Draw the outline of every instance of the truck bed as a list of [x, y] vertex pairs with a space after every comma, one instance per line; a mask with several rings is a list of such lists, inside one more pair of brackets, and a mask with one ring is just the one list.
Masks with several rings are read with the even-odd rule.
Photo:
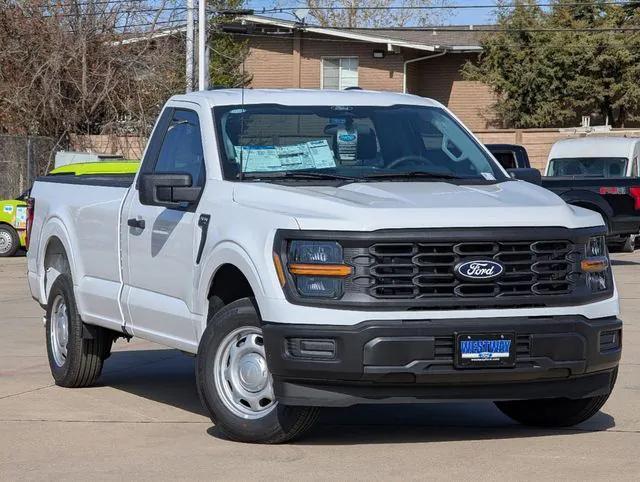
[[[43, 236], [50, 236], [52, 230], [75, 230], [64, 237], [77, 245], [68, 247], [67, 252], [74, 254], [71, 262], [74, 266], [77, 302], [86, 322], [92, 323], [94, 310], [101, 313], [108, 313], [109, 322], [115, 327], [121, 326], [122, 318], [117, 301], [121, 284], [119, 226], [122, 203], [133, 181], [133, 176], [91, 176], [57, 175], [37, 178], [30, 195], [35, 199], [35, 216], [30, 246], [40, 248], [37, 257], [30, 257], [29, 272], [36, 272], [42, 265], [48, 246], [41, 246], [39, 239]], [[41, 304], [46, 302], [46, 289], [43, 285], [38, 291]], [[42, 233], [42, 226], [47, 223], [47, 233]]]
[[613, 236], [622, 236], [630, 234], [638, 234], [640, 226], [640, 179], [627, 177], [605, 178], [571, 177], [542, 177], [542, 186], [557, 194], [568, 203], [585, 207], [599, 211], [604, 216], [609, 228], [609, 234]]

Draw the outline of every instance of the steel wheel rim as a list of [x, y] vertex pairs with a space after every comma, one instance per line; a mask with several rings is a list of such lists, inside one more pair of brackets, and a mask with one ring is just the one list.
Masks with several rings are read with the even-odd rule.
[[273, 381], [267, 366], [261, 328], [250, 326], [246, 326], [235, 329], [224, 338], [218, 347], [214, 362], [214, 380], [217, 391], [223, 403], [234, 415], [247, 419], [256, 419], [264, 417], [274, 409], [277, 403], [273, 391]]
[[62, 295], [58, 295], [54, 300], [51, 312], [50, 327], [50, 341], [53, 358], [57, 366], [62, 367], [66, 361], [67, 353], [69, 322], [67, 305]]
[[1, 230], [3, 231], [0, 231], [0, 253], [4, 254], [10, 251], [13, 245], [13, 240], [11, 234], [5, 230]]

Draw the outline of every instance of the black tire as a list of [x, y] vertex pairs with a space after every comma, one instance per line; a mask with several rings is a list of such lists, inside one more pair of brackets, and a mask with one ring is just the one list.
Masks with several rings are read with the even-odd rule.
[[634, 252], [635, 248], [635, 236], [633, 235], [628, 235], [624, 243], [621, 247], [621, 251], [625, 253], [630, 253]]
[[[104, 357], [110, 352], [112, 338], [107, 331], [99, 327], [92, 327], [93, 339], [83, 338], [83, 323], [78, 313], [71, 280], [69, 274], [60, 274], [53, 283], [49, 296], [46, 313], [46, 332], [47, 350], [50, 368], [56, 385], [72, 388], [91, 386], [98, 378], [102, 370]], [[55, 358], [52, 335], [52, 313], [54, 309], [61, 301], [65, 303], [68, 323], [67, 331], [66, 358], [61, 362]]]
[[[568, 427], [576, 425], [590, 418], [598, 412], [606, 402], [611, 392], [604, 395], [579, 399], [562, 398], [495, 402], [496, 407], [510, 418], [524, 425], [540, 427]], [[617, 368], [613, 373], [610, 390], [613, 390], [617, 377]]]
[[20, 247], [20, 240], [18, 234], [14, 228], [8, 225], [0, 225], [0, 257], [12, 257], [17, 252]]
[[315, 423], [319, 412], [316, 407], [302, 407], [284, 406], [276, 402], [275, 407], [260, 418], [249, 419], [238, 416], [226, 405], [222, 394], [219, 393], [215, 383], [216, 355], [221, 342], [233, 331], [243, 327], [261, 327], [261, 321], [252, 299], [245, 298], [229, 304], [216, 312], [210, 320], [200, 342], [196, 363], [196, 373], [198, 392], [202, 403], [208, 412], [211, 419], [227, 438], [235, 441], [272, 444], [285, 442], [300, 436]]

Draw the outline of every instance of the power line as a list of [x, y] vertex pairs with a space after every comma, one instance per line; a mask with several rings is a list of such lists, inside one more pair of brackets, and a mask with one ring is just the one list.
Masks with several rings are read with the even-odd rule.
[[[597, 32], [623, 33], [627, 31], [636, 32], [640, 32], [640, 27], [628, 27], [630, 28], [610, 29], [515, 29], [513, 30], [499, 29], [478, 30], [473, 32], [503, 33], [530, 32], [583, 33], [599, 33]], [[214, 33], [232, 35], [246, 38], [291, 39], [294, 37], [289, 33], [273, 34], [259, 34], [249, 33], [227, 32], [223, 30], [218, 30]], [[376, 43], [369, 40], [327, 38], [309, 37], [305, 37], [304, 42], [311, 42], [346, 43], [367, 44]], [[457, 29], [453, 30], [432, 28], [424, 31], [429, 32], [435, 31], [442, 32], [447, 32], [451, 31], [458, 32], [467, 32], [471, 31], [467, 29]], [[380, 41], [381, 44], [391, 41], [403, 41], [403, 39], [381, 38]]]
[[293, 11], [303, 9], [329, 11], [379, 11], [402, 10], [435, 10], [476, 9], [500, 9], [504, 8], [508, 9], [522, 7], [569, 7], [590, 6], [597, 7], [609, 5], [627, 5], [632, 6], [636, 5], [640, 8], [640, 2], [629, 0], [611, 0], [599, 2], [596, 4], [589, 2], [576, 2], [559, 4], [557, 3], [530, 3], [524, 4], [520, 3], [504, 4], [441, 5], [407, 6], [391, 5], [393, 6], [334, 6], [300, 7], [302, 6], [290, 7], [254, 8], [254, 12], [265, 13], [284, 13], [284, 11]]
[[640, 31], [640, 26], [601, 27], [569, 28], [558, 27], [554, 28], [503, 28], [488, 26], [477, 27], [473, 28], [456, 26], [457, 27], [437, 26], [411, 27], [407, 26], [371, 27], [354, 27], [350, 28], [342, 27], [311, 25], [305, 25], [305, 27], [316, 28], [321, 28], [327, 30], [352, 31], [384, 31], [413, 32], [431, 32], [435, 31], [444, 32], [472, 32], [476, 33], [493, 32], [597, 32], [609, 32]]
[[59, 13], [49, 13], [36, 16], [39, 18], [74, 18], [98, 16], [121, 15], [131, 15], [145, 13], [158, 12], [156, 13], [173, 11], [175, 12], [179, 11], [183, 12], [188, 9], [185, 7], [167, 7], [154, 8], [133, 10], [124, 9], [126, 10], [106, 10], [98, 12]]

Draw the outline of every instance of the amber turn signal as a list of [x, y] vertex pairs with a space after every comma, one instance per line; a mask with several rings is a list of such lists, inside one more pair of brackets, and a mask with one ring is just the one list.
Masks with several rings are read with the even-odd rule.
[[278, 255], [274, 251], [273, 255], [273, 259], [278, 279], [282, 287], [284, 287], [286, 282], [286, 279], [281, 261]]
[[289, 264], [289, 270], [293, 275], [314, 276], [346, 277], [352, 273], [352, 269], [349, 265], [333, 264]]
[[581, 267], [582, 271], [587, 272], [601, 272], [606, 270], [608, 266], [608, 261], [606, 257], [592, 257], [581, 260]]

